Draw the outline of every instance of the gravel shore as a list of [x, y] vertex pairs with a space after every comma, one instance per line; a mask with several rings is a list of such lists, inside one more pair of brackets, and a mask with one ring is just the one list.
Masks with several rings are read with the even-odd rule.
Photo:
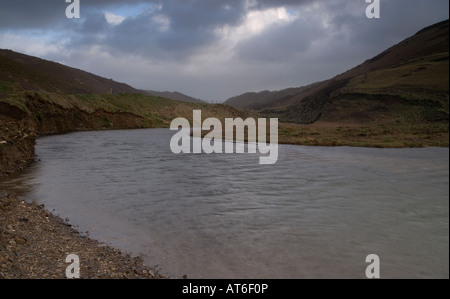
[[26, 202], [12, 196], [0, 197], [0, 279], [66, 279], [66, 270], [71, 264], [66, 262], [66, 257], [71, 254], [79, 255], [80, 265], [80, 278], [85, 279], [140, 279], [163, 278], [156, 269], [144, 265], [142, 258], [135, 257], [100, 243], [81, 234], [60, 218], [45, 210], [45, 206]]

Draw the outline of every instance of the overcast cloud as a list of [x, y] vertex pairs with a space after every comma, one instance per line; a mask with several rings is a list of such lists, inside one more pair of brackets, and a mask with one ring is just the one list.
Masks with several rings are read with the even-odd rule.
[[67, 19], [64, 13], [68, 4], [63, 0], [0, 0], [0, 47], [59, 62], [144, 89], [178, 91], [203, 99], [219, 101], [247, 91], [273, 90], [299, 86], [330, 78], [374, 56], [425, 27], [448, 18], [449, 0], [381, 0], [381, 19], [367, 19], [364, 12], [368, 4], [363, 0], [150, 0], [81, 0], [81, 19]]

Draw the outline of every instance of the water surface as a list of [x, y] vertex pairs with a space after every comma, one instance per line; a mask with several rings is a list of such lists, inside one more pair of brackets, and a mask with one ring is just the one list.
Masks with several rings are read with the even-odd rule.
[[449, 278], [449, 150], [438, 148], [416, 149], [375, 149], [340, 147], [336, 148], [280, 145], [278, 163], [274, 165], [259, 165], [259, 155], [251, 154], [175, 155], [170, 152], [169, 143], [173, 132], [163, 129], [149, 130], [86, 132], [40, 138], [37, 145], [37, 158], [41, 160], [23, 174], [0, 182], [0, 190], [19, 193], [27, 199], [38, 201], [84, 231], [89, 231], [92, 237], [136, 254], [141, 254], [149, 265], [159, 264], [163, 273], [179, 276], [186, 274], [191, 278], [365, 278], [366, 256], [375, 253], [381, 258], [381, 278]]

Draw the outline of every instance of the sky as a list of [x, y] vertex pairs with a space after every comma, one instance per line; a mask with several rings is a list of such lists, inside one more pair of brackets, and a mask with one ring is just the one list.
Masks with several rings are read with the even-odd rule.
[[213, 102], [220, 102], [244, 92], [275, 90], [301, 86], [331, 78], [371, 58], [427, 26], [449, 18], [449, 0], [380, 0], [380, 19], [368, 19], [365, 10], [370, 4], [363, 0], [148, 0], [80, 0], [80, 18], [66, 18], [66, 9], [70, 4], [63, 0], [0, 0], [0, 47], [54, 61], [128, 84], [136, 88], [161, 91], [178, 91], [194, 97]]

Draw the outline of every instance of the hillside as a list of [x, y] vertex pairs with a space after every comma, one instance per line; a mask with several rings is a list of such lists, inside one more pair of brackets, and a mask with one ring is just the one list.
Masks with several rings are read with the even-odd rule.
[[116, 82], [111, 79], [108, 79], [95, 75], [57, 63], [26, 55], [7, 50], [0, 50], [0, 81], [19, 83], [24, 90], [44, 90], [50, 92], [55, 92], [71, 94], [101, 94], [112, 93], [116, 94], [125, 93], [138, 93], [139, 91], [126, 84]]
[[82, 94], [74, 95], [42, 91], [28, 91], [23, 89], [19, 83], [0, 82], [0, 176], [10, 173], [23, 168], [33, 162], [34, 145], [36, 137], [40, 135], [59, 134], [75, 131], [121, 129], [152, 128], [168, 128], [173, 118], [182, 117], [192, 121], [192, 110], [202, 110], [202, 118], [216, 117], [220, 119], [241, 117], [245, 119], [248, 115], [229, 106], [182, 102], [140, 94]]
[[238, 108], [258, 110], [283, 106], [289, 104], [293, 97], [297, 95], [305, 92], [315, 87], [321, 83], [316, 83], [308, 86], [296, 88], [290, 88], [278, 91], [274, 91], [250, 92], [246, 93], [231, 98], [226, 101], [225, 104]]
[[[449, 64], [448, 60], [449, 34], [449, 21], [447, 20], [426, 28], [409, 38], [358, 66], [329, 80], [306, 87], [271, 93], [270, 99], [264, 95], [269, 93], [256, 94], [251, 97], [245, 95], [230, 99], [225, 103], [237, 107], [258, 110], [268, 116], [276, 116], [285, 121], [296, 123], [313, 123], [317, 121], [337, 121], [363, 123], [383, 119], [387, 121], [405, 121], [405, 113], [410, 115], [407, 121], [415, 122], [438, 121], [448, 120], [448, 84]], [[394, 111], [391, 115], [388, 111]]]
[[145, 90], [144, 93], [156, 97], [160, 97], [178, 101], [193, 103], [205, 103], [205, 102], [199, 99], [194, 98], [179, 92], [167, 92], [169, 91], [162, 92], [149, 90]]
[[107, 79], [90, 73], [50, 61], [7, 50], [0, 49], [0, 81], [18, 83], [24, 90], [44, 90], [50, 92], [54, 92], [72, 94], [115, 94], [128, 93], [132, 94], [141, 93], [156, 97], [160, 97], [178, 101], [197, 103], [202, 103], [202, 101], [188, 96], [178, 92], [162, 92], [147, 90], [138, 90], [126, 84], [117, 82], [111, 79]]

